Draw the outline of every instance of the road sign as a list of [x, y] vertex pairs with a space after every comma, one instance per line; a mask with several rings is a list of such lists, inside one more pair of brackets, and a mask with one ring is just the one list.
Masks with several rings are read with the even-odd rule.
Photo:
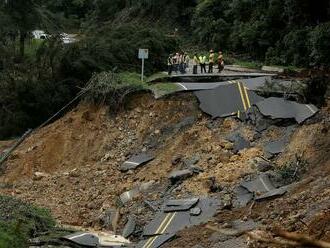
[[138, 56], [138, 58], [142, 60], [142, 65], [141, 76], [141, 80], [143, 83], [144, 75], [144, 60], [147, 59], [148, 59], [149, 55], [149, 50], [147, 49], [139, 49]]
[[149, 55], [149, 50], [147, 49], [139, 49], [138, 56], [139, 59], [148, 59]]

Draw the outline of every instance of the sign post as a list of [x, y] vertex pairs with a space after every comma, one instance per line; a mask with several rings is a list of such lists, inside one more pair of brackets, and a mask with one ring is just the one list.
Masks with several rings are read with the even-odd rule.
[[144, 79], [144, 63], [145, 61], [143, 60], [148, 59], [149, 51], [148, 49], [139, 49], [138, 56], [138, 58], [142, 60], [142, 66], [141, 75], [141, 79], [142, 83]]

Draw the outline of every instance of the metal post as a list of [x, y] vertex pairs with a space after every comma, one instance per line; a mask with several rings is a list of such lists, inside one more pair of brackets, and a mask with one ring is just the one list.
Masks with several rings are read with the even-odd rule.
[[142, 83], [144, 79], [144, 58], [142, 58], [142, 67], [141, 78]]

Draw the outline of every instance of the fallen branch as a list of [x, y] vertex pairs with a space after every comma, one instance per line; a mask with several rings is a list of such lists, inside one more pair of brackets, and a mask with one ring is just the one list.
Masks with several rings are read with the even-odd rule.
[[299, 243], [291, 241], [284, 240], [278, 239], [273, 238], [271, 235], [266, 235], [268, 234], [262, 231], [254, 231], [252, 232], [247, 232], [246, 235], [251, 239], [261, 242], [274, 244], [281, 245], [296, 247], [299, 246]]
[[248, 232], [246, 234], [247, 236], [254, 240], [262, 242], [276, 244], [281, 245], [285, 245], [295, 247], [304, 246], [320, 248], [330, 248], [330, 243], [323, 241], [312, 239], [311, 237], [304, 235], [295, 233], [291, 233], [280, 230], [278, 230], [274, 233], [281, 239], [275, 238], [274, 238], [272, 234], [256, 230], [258, 231]]
[[330, 243], [325, 241], [317, 240], [314, 239], [306, 235], [296, 233], [292, 233], [280, 230], [277, 230], [276, 232], [276, 236], [277, 235], [288, 240], [291, 240], [297, 242], [302, 245], [307, 245], [312, 247], [325, 248], [330, 248]]

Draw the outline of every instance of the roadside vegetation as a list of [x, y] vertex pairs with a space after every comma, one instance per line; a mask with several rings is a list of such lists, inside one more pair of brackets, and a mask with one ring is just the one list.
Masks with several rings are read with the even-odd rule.
[[53, 230], [55, 226], [55, 222], [51, 216], [49, 211], [47, 210], [35, 207], [10, 197], [4, 196], [0, 196], [0, 247], [22, 248], [28, 246], [28, 239], [34, 238], [38, 236], [46, 233]]

